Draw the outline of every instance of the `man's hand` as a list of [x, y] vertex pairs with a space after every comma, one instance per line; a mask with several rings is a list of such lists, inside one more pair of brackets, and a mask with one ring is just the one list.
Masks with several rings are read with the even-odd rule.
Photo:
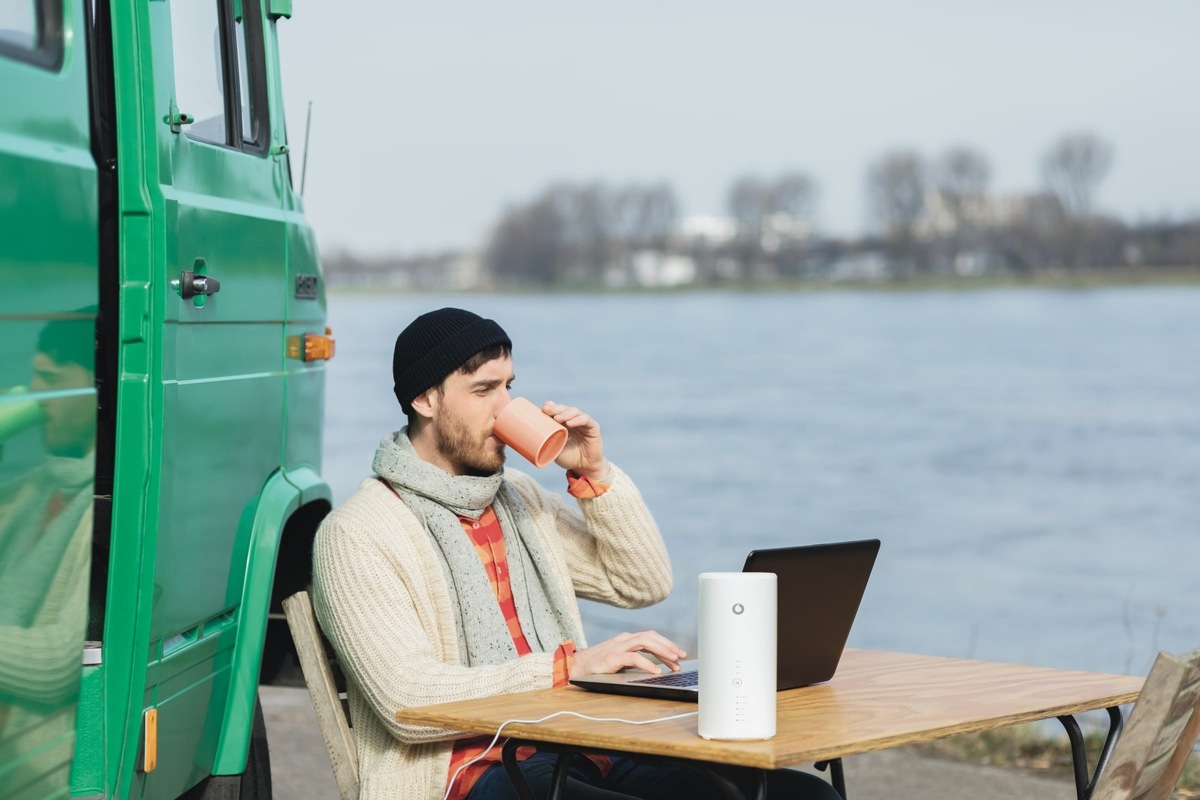
[[654, 631], [644, 631], [636, 633], [623, 633], [598, 644], [576, 652], [570, 673], [571, 678], [594, 674], [612, 674], [628, 667], [638, 668], [655, 674], [662, 673], [661, 667], [646, 657], [645, 653], [651, 653], [673, 672], [679, 671], [680, 667], [678, 662], [686, 657], [686, 652], [660, 634]]
[[548, 401], [542, 405], [542, 412], [551, 416], [568, 429], [568, 438], [565, 446], [554, 462], [559, 466], [583, 476], [602, 481], [608, 474], [610, 468], [604, 452], [599, 423], [577, 408]]

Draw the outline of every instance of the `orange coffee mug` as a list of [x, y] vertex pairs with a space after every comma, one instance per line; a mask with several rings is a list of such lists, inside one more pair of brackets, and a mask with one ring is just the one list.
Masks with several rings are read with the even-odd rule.
[[517, 397], [501, 410], [494, 423], [493, 434], [537, 467], [541, 468], [553, 462], [565, 446], [568, 436], [567, 429], [524, 397]]

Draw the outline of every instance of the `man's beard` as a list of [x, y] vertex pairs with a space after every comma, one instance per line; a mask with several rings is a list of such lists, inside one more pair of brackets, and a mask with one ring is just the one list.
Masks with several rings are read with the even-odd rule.
[[498, 471], [505, 463], [505, 449], [493, 450], [488, 443], [489, 434], [478, 438], [456, 417], [440, 417], [434, 423], [434, 432], [438, 448], [443, 456], [465, 474], [480, 476], [490, 475]]

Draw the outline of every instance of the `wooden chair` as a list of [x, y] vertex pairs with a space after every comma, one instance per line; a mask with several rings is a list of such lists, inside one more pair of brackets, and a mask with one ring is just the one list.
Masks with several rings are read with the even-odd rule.
[[1090, 800], [1166, 800], [1171, 796], [1200, 733], [1200, 648], [1183, 657], [1159, 653], [1109, 761], [1090, 796]]
[[357, 800], [359, 793], [359, 780], [357, 756], [350, 728], [350, 721], [334, 673], [336, 662], [331, 658], [329, 649], [315, 617], [310, 596], [306, 591], [300, 591], [285, 599], [282, 604], [321, 731], [327, 748], [341, 800]]

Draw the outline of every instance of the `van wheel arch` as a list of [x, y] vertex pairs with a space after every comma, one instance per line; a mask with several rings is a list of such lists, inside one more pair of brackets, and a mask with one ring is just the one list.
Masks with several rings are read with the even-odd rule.
[[283, 613], [282, 601], [296, 592], [310, 588], [312, 572], [312, 548], [317, 528], [331, 509], [330, 502], [318, 500], [299, 507], [289, 518], [282, 533], [275, 568], [259, 680], [260, 684], [302, 685], [294, 647]]

